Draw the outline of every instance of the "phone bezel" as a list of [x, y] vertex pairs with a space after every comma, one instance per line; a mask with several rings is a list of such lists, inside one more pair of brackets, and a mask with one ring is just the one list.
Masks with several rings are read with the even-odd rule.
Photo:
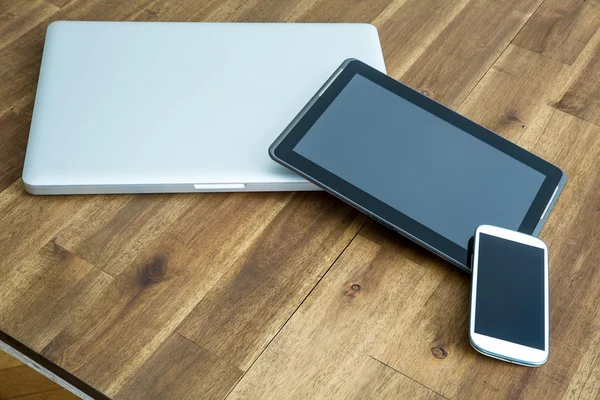
[[[543, 241], [535, 237], [518, 232], [488, 225], [481, 225], [475, 232], [474, 240], [472, 270], [471, 308], [470, 315], [469, 335], [472, 346], [481, 353], [499, 359], [527, 366], [539, 366], [546, 362], [549, 356], [549, 283], [548, 248]], [[475, 317], [479, 262], [479, 240], [482, 233], [519, 243], [543, 249], [544, 257], [544, 350], [541, 350], [481, 334], [475, 332]]]

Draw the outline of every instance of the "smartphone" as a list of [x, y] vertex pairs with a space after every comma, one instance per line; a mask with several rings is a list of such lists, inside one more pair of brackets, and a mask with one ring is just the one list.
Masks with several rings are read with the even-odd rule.
[[548, 249], [543, 241], [535, 237], [518, 232], [483, 224], [475, 232], [472, 257], [472, 279], [471, 312], [469, 333], [471, 345], [482, 354], [502, 360], [522, 365], [536, 367], [546, 362], [549, 356], [549, 316]]

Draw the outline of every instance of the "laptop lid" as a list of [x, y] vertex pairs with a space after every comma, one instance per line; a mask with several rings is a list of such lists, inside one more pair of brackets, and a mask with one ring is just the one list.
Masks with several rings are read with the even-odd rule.
[[377, 31], [372, 25], [365, 24], [85, 22], [52, 22], [47, 32], [23, 175], [28, 192], [36, 194], [114, 193], [224, 191], [317, 190], [316, 186], [269, 159], [268, 147], [338, 66], [347, 58], [357, 58], [385, 73], [385, 68]]

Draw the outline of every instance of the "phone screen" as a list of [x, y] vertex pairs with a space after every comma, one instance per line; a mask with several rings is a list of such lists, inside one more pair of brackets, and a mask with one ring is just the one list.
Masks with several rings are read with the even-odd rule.
[[474, 330], [477, 333], [545, 351], [544, 268], [544, 249], [481, 233], [479, 238], [478, 265]]

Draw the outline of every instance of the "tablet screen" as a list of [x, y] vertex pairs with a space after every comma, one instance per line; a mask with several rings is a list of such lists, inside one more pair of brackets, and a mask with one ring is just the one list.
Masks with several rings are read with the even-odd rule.
[[356, 73], [328, 107], [293, 148], [294, 152], [309, 160], [465, 249], [478, 225], [486, 224], [518, 230], [543, 183], [546, 176], [540, 172], [360, 75]]

